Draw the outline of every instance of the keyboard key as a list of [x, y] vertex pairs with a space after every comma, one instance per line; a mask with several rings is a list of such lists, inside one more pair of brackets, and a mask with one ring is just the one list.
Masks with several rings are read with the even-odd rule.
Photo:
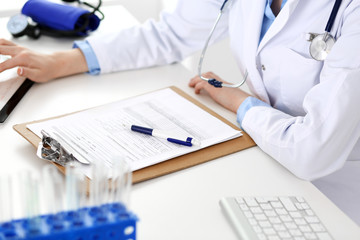
[[278, 215], [288, 215], [288, 212], [283, 208], [278, 208], [276, 209], [275, 210]]
[[260, 240], [267, 240], [267, 238], [265, 234], [260, 233], [258, 234], [257, 235], [259, 239]]
[[302, 218], [302, 214], [298, 212], [290, 212], [289, 215], [293, 218]]
[[296, 200], [301, 203], [305, 202], [305, 199], [302, 197], [296, 197]]
[[281, 202], [284, 206], [287, 211], [297, 211], [297, 209], [293, 203], [289, 198], [285, 197], [280, 197], [280, 200]]
[[288, 231], [290, 232], [290, 234], [295, 237], [298, 236], [302, 236], [302, 232], [300, 230], [296, 229], [292, 229]]
[[268, 210], [272, 209], [271, 205], [268, 203], [264, 203], [260, 204], [260, 207], [264, 210]]
[[276, 236], [269, 236], [268, 239], [271, 240], [281, 240], [278, 236], [274, 235]]
[[256, 200], [258, 203], [268, 203], [269, 202], [267, 198], [259, 197], [257, 197]]
[[315, 216], [306, 216], [305, 219], [308, 223], [318, 223], [319, 221], [319, 219]]
[[308, 223], [302, 218], [298, 218], [294, 219], [294, 221], [298, 226], [302, 225], [306, 225]]
[[276, 212], [273, 210], [265, 210], [264, 213], [267, 217], [273, 217], [277, 216]]
[[278, 232], [278, 235], [283, 239], [292, 238], [292, 237], [289, 232], [285, 231], [282, 231]]
[[275, 217], [270, 217], [269, 220], [272, 224], [277, 224], [283, 222], [279, 219], [281, 218]]
[[295, 223], [291, 222], [288, 222], [284, 223], [287, 228], [290, 229], [297, 229], [297, 225]]
[[271, 205], [275, 208], [282, 208], [283, 206], [280, 201], [273, 201], [272, 203], [271, 201]]
[[313, 232], [309, 233], [305, 233], [304, 235], [306, 239], [312, 240], [317, 239], [317, 235], [316, 237], [315, 233], [311, 233]]
[[279, 232], [280, 231], [285, 231], [288, 229], [284, 226], [286, 225], [280, 224], [274, 224], [273, 226], [275, 230]]
[[259, 225], [264, 228], [269, 227], [271, 227], [272, 226], [270, 222], [268, 221], [259, 221]]
[[325, 228], [321, 225], [323, 224], [310, 224], [310, 225], [313, 230], [313, 231], [317, 232], [321, 232], [325, 231]]
[[253, 214], [249, 211], [245, 211], [243, 212], [246, 217], [248, 218], [252, 218], [253, 216]]
[[302, 209], [306, 209], [304, 210], [309, 209], [310, 209], [310, 208], [308, 204], [304, 202], [305, 203], [301, 203]]
[[288, 215], [281, 215], [280, 218], [283, 222], [292, 222], [292, 218]]
[[328, 234], [330, 233], [325, 232], [321, 232], [323, 233], [318, 233], [316, 234], [319, 239], [322, 240], [332, 240], [332, 237]]
[[244, 211], [248, 210], [249, 208], [245, 203], [241, 203], [240, 205], [239, 203], [239, 207]]
[[272, 228], [263, 228], [264, 233], [267, 235], [275, 235], [276, 233], [276, 231]]
[[306, 240], [306, 238], [302, 236], [298, 236], [300, 237], [295, 237], [294, 240]]
[[267, 217], [263, 214], [255, 214], [254, 216], [256, 220], [260, 221], [263, 220], [267, 220]]
[[248, 220], [251, 225], [258, 225], [258, 224], [257, 220], [253, 218], [249, 218]]
[[305, 213], [310, 216], [311, 216], [315, 215], [313, 211], [309, 209], [305, 210]]
[[258, 202], [254, 199], [256, 198], [245, 197], [244, 199], [246, 203], [249, 207], [254, 207], [258, 206]]
[[261, 208], [259, 207], [251, 207], [250, 210], [253, 214], [260, 213], [262, 213], [263, 212]]
[[243, 198], [241, 197], [237, 197], [236, 200], [238, 204], [240, 204], [245, 203]]
[[312, 230], [310, 226], [306, 225], [302, 226], [299, 226], [299, 228], [303, 233], [312, 232]]
[[261, 227], [257, 226], [253, 226], [253, 230], [257, 233], [262, 233], [263, 231]]

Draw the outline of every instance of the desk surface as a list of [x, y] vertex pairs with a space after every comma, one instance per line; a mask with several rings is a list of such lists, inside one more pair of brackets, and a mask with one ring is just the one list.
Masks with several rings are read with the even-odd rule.
[[[311, 183], [298, 179], [257, 147], [249, 149], [227, 156], [184, 170], [134, 185], [132, 193], [130, 207], [140, 218], [138, 225], [138, 239], [237, 239], [222, 213], [218, 203], [219, 199], [224, 196], [245, 195], [253, 196], [292, 195], [304, 196], [326, 226], [336, 239], [360, 239], [360, 228], [354, 223], [318, 190]], [[82, 74], [53, 81], [46, 84], [35, 84], [19, 104], [4, 124], [0, 125], [1, 167], [0, 174], [15, 174], [21, 169], [27, 169], [36, 173], [47, 163], [37, 158], [33, 147], [12, 129], [13, 125], [76, 111], [104, 104], [169, 86], [175, 85], [234, 123], [236, 122], [236, 115], [215, 104], [207, 95], [195, 95], [187, 85], [188, 81], [195, 74], [187, 71], [180, 63], [168, 66], [94, 76]], [[72, 40], [62, 40], [43, 37], [39, 40], [35, 41], [24, 38], [15, 41], [36, 50], [48, 51], [71, 48]], [[103, 10], [120, 12], [124, 19], [122, 28], [137, 21], [120, 6], [113, 6]], [[6, 19], [0, 19], [0, 37], [11, 38], [5, 29]], [[99, 32], [110, 30], [104, 21]], [[116, 15], [107, 14], [106, 20], [111, 23], [111, 17]]]

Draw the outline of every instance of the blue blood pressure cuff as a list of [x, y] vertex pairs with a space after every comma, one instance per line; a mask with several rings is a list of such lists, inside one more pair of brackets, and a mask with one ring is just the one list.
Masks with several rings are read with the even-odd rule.
[[45, 0], [28, 0], [24, 5], [22, 9], [22, 14], [31, 17], [32, 20], [37, 23], [42, 30], [49, 31], [61, 35], [78, 36], [82, 36], [87, 35], [89, 31], [93, 31], [97, 29], [100, 23], [99, 17], [85, 9], [69, 5], [61, 4], [56, 3]]

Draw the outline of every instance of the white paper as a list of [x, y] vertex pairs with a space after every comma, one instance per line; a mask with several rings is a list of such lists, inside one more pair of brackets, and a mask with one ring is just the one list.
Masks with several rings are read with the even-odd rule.
[[[218, 119], [169, 89], [165, 89], [121, 101], [52, 120], [26, 126], [41, 138], [41, 130], [44, 130], [59, 141], [71, 146], [74, 157], [83, 158], [89, 161], [100, 160], [110, 167], [113, 159], [124, 155], [132, 170], [140, 169], [186, 153], [237, 137], [242, 135], [240, 131], [235, 130]], [[144, 126], [194, 138], [202, 142], [200, 147], [189, 147], [171, 143], [163, 139], [131, 131], [122, 124]], [[84, 166], [84, 172], [91, 177], [86, 171]]]
[[[12, 96], [17, 90], [25, 80], [25, 78], [17, 76], [17, 67], [15, 68], [9, 69], [2, 72], [0, 72], [0, 110], [3, 108]], [[2, 63], [12, 57], [9, 56], [0, 54], [0, 63]]]
[[[0, 82], [0, 110], [1, 110], [13, 95], [25, 80], [25, 78], [21, 77], [15, 77], [8, 81], [2, 82]], [[1, 72], [0, 75], [2, 74]]]
[[[3, 82], [11, 80], [18, 77], [17, 72], [18, 67], [16, 67], [4, 71], [0, 73], [0, 83]], [[12, 57], [5, 55], [0, 55], [0, 63], [1, 63], [7, 60]]]

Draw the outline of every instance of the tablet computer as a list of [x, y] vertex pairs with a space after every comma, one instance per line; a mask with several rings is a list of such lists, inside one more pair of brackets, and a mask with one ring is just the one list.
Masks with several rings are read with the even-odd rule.
[[10, 79], [9, 80], [0, 82], [0, 123], [3, 123], [7, 118], [29, 89], [30, 89], [34, 82], [28, 79], [27, 79], [20, 77], [14, 77]]

